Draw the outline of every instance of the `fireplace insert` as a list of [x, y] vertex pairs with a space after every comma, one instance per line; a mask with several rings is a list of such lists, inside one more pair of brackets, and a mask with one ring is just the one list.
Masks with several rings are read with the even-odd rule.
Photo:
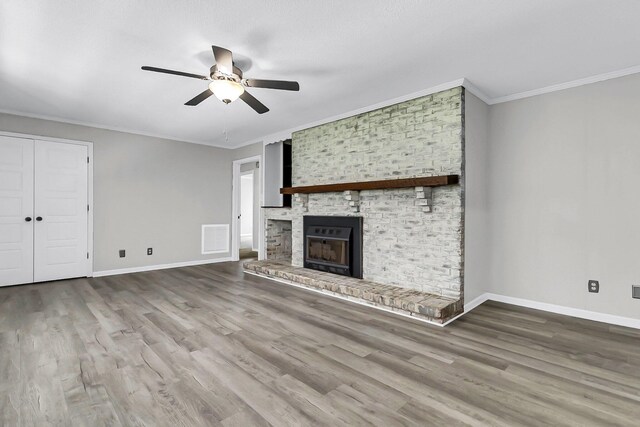
[[303, 249], [304, 261], [304, 267], [358, 278], [362, 278], [362, 217], [312, 216], [304, 216], [303, 222], [304, 236], [304, 245]]

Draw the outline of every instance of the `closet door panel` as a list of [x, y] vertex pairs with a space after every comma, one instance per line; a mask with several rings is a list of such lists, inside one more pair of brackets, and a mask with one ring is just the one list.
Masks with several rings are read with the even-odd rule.
[[83, 276], [87, 274], [87, 238], [88, 234], [87, 189], [87, 146], [41, 141], [35, 141], [35, 223], [34, 278], [36, 282]]
[[34, 168], [34, 140], [0, 136], [0, 286], [28, 283], [33, 282], [33, 204], [34, 196], [33, 192]]

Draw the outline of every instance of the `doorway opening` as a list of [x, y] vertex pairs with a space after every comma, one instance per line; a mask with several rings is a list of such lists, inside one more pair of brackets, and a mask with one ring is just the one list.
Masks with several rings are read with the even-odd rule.
[[254, 214], [257, 205], [255, 198], [258, 194], [255, 188], [255, 184], [257, 181], [254, 176], [257, 170], [252, 163], [241, 164], [241, 181], [240, 190], [241, 194], [240, 201], [240, 234], [239, 259], [258, 258], [257, 245], [257, 228], [254, 220], [259, 216]]
[[260, 236], [262, 236], [261, 215], [261, 155], [233, 161], [233, 213], [232, 236], [232, 260], [259, 258], [261, 249], [261, 241]]

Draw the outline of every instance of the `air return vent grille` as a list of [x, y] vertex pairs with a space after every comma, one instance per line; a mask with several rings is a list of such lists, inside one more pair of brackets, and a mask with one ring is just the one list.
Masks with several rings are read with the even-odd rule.
[[229, 253], [229, 224], [206, 224], [202, 226], [202, 254]]

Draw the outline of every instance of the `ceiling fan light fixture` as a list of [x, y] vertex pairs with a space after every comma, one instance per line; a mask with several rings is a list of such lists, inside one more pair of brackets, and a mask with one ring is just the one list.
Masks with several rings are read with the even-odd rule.
[[189, 73], [173, 70], [147, 66], [142, 66], [143, 70], [205, 80], [210, 82], [207, 89], [185, 103], [186, 106], [196, 106], [213, 95], [227, 105], [239, 98], [258, 114], [263, 114], [269, 111], [267, 107], [245, 90], [245, 87], [274, 89], [279, 90], [300, 91], [299, 82], [291, 81], [256, 79], [244, 79], [242, 70], [234, 65], [232, 52], [227, 49], [217, 46], [212, 46], [215, 61], [214, 65], [210, 67], [208, 76]]
[[239, 83], [233, 80], [223, 79], [215, 79], [209, 84], [209, 88], [217, 98], [226, 104], [230, 103], [234, 101], [240, 97], [244, 92], [244, 87]]

